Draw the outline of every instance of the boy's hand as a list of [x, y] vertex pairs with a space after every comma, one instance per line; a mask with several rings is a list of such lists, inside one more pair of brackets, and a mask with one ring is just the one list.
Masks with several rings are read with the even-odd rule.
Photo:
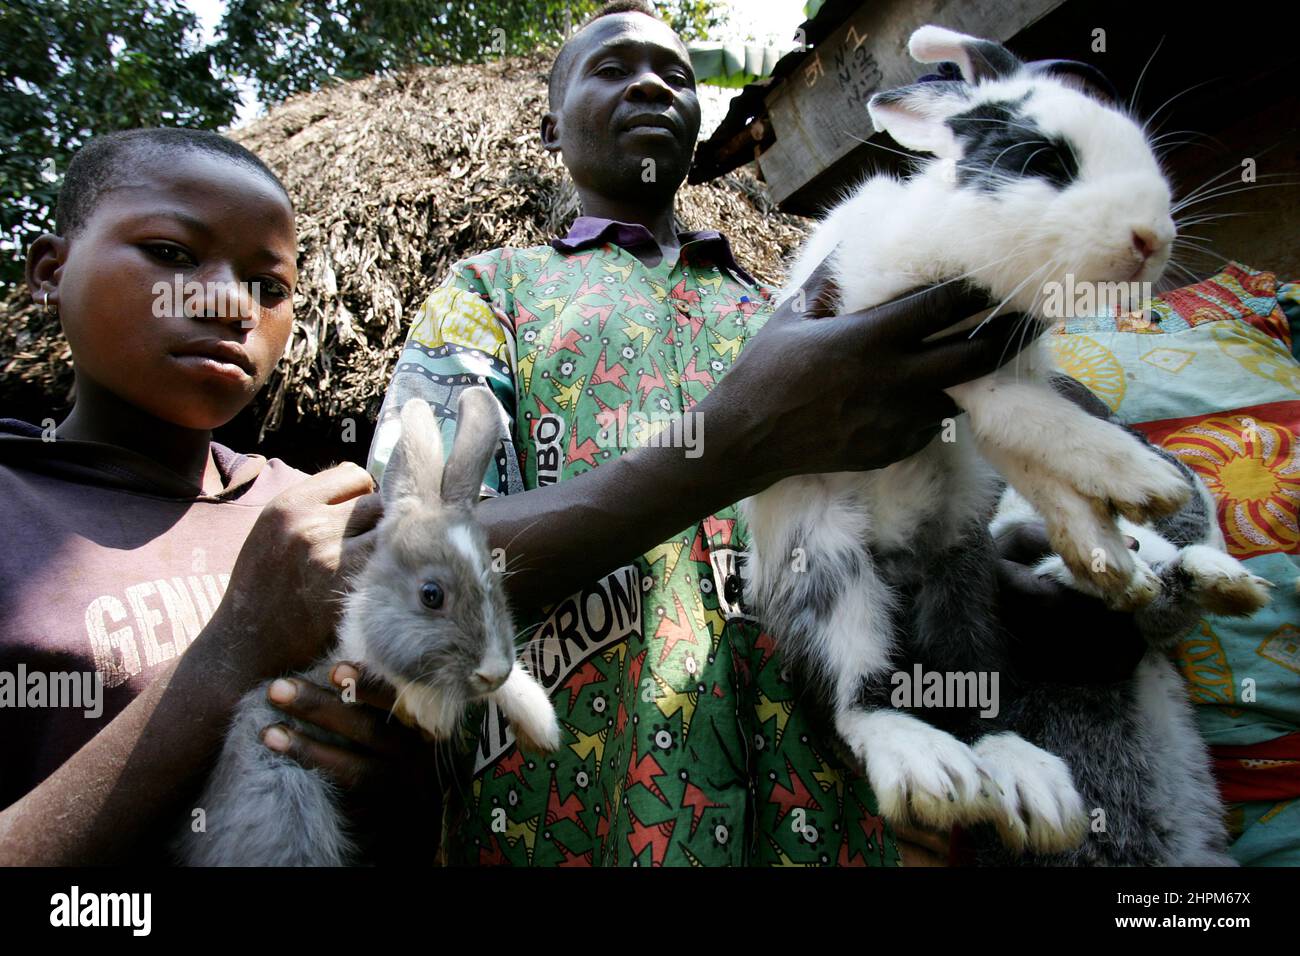
[[944, 420], [961, 412], [942, 389], [989, 374], [1033, 339], [1020, 334], [1024, 316], [1007, 314], [990, 321], [973, 339], [964, 331], [928, 343], [922, 340], [991, 306], [986, 297], [954, 282], [907, 294], [891, 302], [858, 312], [831, 317], [828, 304], [835, 294], [824, 262], [796, 295], [789, 296], [741, 353], [736, 363], [699, 408], [726, 427], [712, 429], [728, 445], [723, 456], [734, 474], [746, 474], [751, 494], [788, 475], [881, 468], [916, 453], [938, 434]]
[[283, 492], [264, 508], [242, 548], [218, 612], [251, 638], [241, 650], [255, 680], [306, 667], [320, 657], [331, 645], [349, 575], [360, 569], [374, 545], [374, 528], [382, 514], [382, 502], [367, 471], [349, 462], [324, 471]]
[[414, 853], [436, 854], [441, 834], [441, 796], [434, 746], [425, 740], [420, 732], [399, 722], [391, 713], [397, 699], [393, 687], [356, 664], [341, 663], [330, 672], [334, 687], [327, 689], [294, 677], [274, 681], [268, 694], [270, 702], [288, 714], [349, 740], [350, 747], [319, 741], [279, 723], [266, 730], [263, 743], [307, 767], [322, 770], [343, 790], [347, 815], [358, 837], [366, 839], [366, 858], [374, 863], [400, 854], [409, 862]]

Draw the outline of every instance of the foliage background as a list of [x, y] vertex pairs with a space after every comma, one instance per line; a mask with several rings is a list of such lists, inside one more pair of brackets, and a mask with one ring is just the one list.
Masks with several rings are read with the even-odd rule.
[[[181, 0], [6, 0], [0, 8], [0, 288], [21, 279], [23, 251], [37, 235], [54, 227], [54, 206], [62, 174], [73, 153], [92, 136], [139, 126], [182, 126], [216, 130], [230, 125], [239, 102], [237, 76], [250, 80], [259, 99], [270, 108], [294, 95], [370, 76], [389, 76], [413, 66], [474, 63], [556, 47], [568, 32], [602, 4], [598, 0], [230, 0], [215, 37], [205, 44], [195, 14]], [[655, 6], [686, 39], [702, 38], [724, 20], [723, 8], [714, 0], [663, 0]]]

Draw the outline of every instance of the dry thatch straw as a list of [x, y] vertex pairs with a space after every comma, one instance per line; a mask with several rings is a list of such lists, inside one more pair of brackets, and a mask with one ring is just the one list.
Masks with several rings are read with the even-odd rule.
[[[287, 352], [255, 410], [264, 431], [309, 418], [337, 421], [348, 416], [367, 421], [375, 416], [413, 311], [455, 260], [496, 246], [540, 244], [562, 231], [578, 210], [567, 172], [541, 150], [538, 128], [546, 103], [546, 78], [552, 56], [544, 53], [483, 65], [415, 69], [394, 77], [366, 79], [295, 97], [231, 136], [253, 150], [281, 176], [296, 205], [300, 250], [295, 328]], [[779, 282], [785, 261], [805, 234], [805, 221], [775, 212], [752, 174], [744, 170], [713, 183], [681, 190], [678, 211], [684, 229], [717, 228], [731, 239], [738, 260], [763, 280]], [[63, 404], [71, 384], [69, 354], [56, 324], [43, 316], [21, 289], [0, 302], [0, 353], [12, 356], [0, 371], [0, 396], [38, 387], [54, 407]]]

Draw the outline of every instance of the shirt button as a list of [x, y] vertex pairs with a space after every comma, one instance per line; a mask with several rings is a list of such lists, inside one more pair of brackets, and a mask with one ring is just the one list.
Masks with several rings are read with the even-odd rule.
[[741, 598], [741, 580], [738, 574], [731, 573], [726, 576], [724, 583], [724, 596], [729, 606], [739, 606]]

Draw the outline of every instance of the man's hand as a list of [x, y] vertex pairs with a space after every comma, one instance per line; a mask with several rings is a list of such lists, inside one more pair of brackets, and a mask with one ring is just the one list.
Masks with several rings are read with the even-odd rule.
[[888, 303], [858, 312], [830, 317], [828, 303], [835, 294], [824, 262], [797, 294], [788, 297], [743, 351], [729, 373], [698, 407], [700, 412], [726, 426], [721, 430], [732, 475], [744, 475], [749, 495], [788, 475], [881, 468], [907, 457], [923, 448], [959, 410], [943, 389], [990, 374], [1031, 339], [1019, 334], [1023, 316], [1009, 315], [992, 320], [974, 338], [962, 331], [928, 343], [923, 340], [991, 306], [986, 297], [954, 282], [906, 294]]
[[316, 740], [283, 724], [275, 724], [263, 731], [263, 744], [329, 776], [343, 790], [345, 811], [369, 863], [435, 857], [441, 837], [441, 795], [434, 745], [426, 741], [420, 732], [401, 723], [391, 713], [397, 699], [393, 687], [356, 664], [341, 663], [330, 672], [334, 688], [324, 688], [297, 678], [284, 678], [273, 682], [267, 695], [271, 703], [288, 714], [349, 740], [349, 747]]
[[902, 865], [909, 867], [943, 867], [949, 865], [950, 845], [950, 834], [941, 832], [903, 825], [894, 825], [893, 829]]

